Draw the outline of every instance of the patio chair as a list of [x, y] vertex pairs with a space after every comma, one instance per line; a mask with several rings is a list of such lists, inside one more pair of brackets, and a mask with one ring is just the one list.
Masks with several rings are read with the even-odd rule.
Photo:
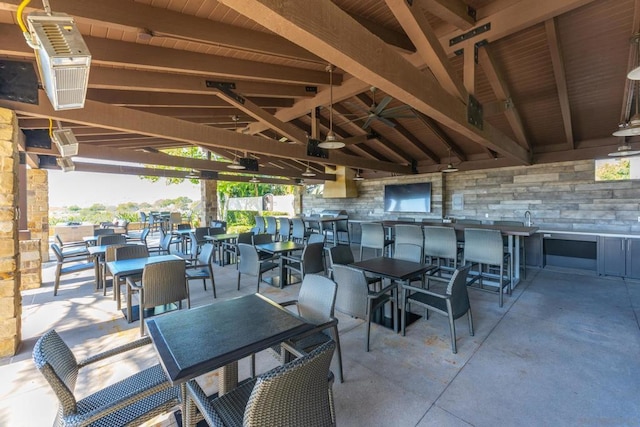
[[278, 345], [270, 348], [281, 363], [290, 361], [290, 353], [288, 349], [292, 348], [300, 352], [308, 353], [328, 341], [333, 340], [336, 344], [338, 360], [340, 382], [343, 382], [343, 373], [341, 351], [338, 328], [338, 320], [334, 315], [337, 288], [337, 284], [329, 278], [314, 274], [307, 274], [303, 280], [297, 300], [292, 300], [281, 303], [283, 307], [295, 306], [297, 314], [307, 322], [316, 325], [313, 329], [301, 335], [288, 340], [285, 346]]
[[173, 242], [173, 235], [169, 233], [162, 236], [158, 246], [153, 246], [148, 248], [149, 254], [166, 255], [171, 254], [171, 249], [170, 247]]
[[148, 223], [148, 218], [146, 213], [141, 211], [139, 212], [140, 222], [143, 228], [148, 228], [149, 224]]
[[[252, 234], [252, 242], [253, 246], [262, 244], [273, 243], [273, 236], [264, 232], [263, 234]], [[258, 255], [259, 253], [260, 260], [264, 260], [275, 259], [278, 257], [273, 254], [268, 252], [258, 250]]]
[[334, 267], [334, 277], [338, 287], [336, 298], [335, 309], [340, 312], [358, 318], [363, 319], [367, 324], [365, 342], [365, 348], [368, 353], [370, 346], [370, 334], [371, 322], [374, 312], [388, 302], [393, 301], [394, 293], [397, 286], [394, 282], [378, 291], [371, 291], [364, 272], [362, 270], [348, 266], [337, 264]]
[[291, 220], [291, 224], [292, 230], [291, 236], [292, 240], [298, 243], [304, 243], [306, 239], [311, 233], [307, 232], [304, 221], [301, 218], [297, 217]]
[[271, 235], [274, 240], [276, 239], [277, 235], [277, 221], [275, 217], [271, 216], [268, 216], [264, 217], [266, 225], [265, 231], [266, 233]]
[[202, 279], [205, 292], [206, 290], [206, 279], [211, 279], [214, 299], [216, 298], [216, 293], [215, 282], [212, 265], [212, 260], [214, 252], [214, 244], [208, 243], [203, 245], [195, 261], [190, 263], [186, 267], [186, 273], [187, 281], [194, 279]]
[[98, 236], [97, 242], [97, 246], [102, 246], [118, 244], [126, 244], [126, 238], [124, 235], [118, 234], [111, 234], [109, 235], [102, 235]]
[[[239, 251], [237, 246], [239, 243], [252, 244], [252, 240], [253, 232], [247, 232], [243, 233], [239, 233], [236, 242], [223, 242], [223, 260], [227, 255], [231, 263], [238, 263], [237, 259], [239, 255]], [[236, 264], [236, 268], [238, 267]]]
[[257, 215], [253, 218], [255, 218], [255, 223], [256, 223], [255, 227], [257, 228], [257, 233], [255, 234], [260, 234], [265, 233], [266, 227], [265, 221], [264, 217]]
[[[334, 279], [333, 272], [333, 264], [349, 265], [354, 263], [355, 259], [352, 251], [350, 246], [340, 244], [336, 246], [330, 247], [328, 251], [329, 255], [329, 265], [327, 269], [329, 278]], [[380, 277], [375, 277], [367, 276], [367, 280], [368, 284], [373, 284], [382, 282]]]
[[258, 252], [254, 246], [249, 244], [239, 243], [238, 246], [240, 257], [238, 265], [237, 286], [237, 290], [240, 290], [241, 274], [257, 277], [257, 288], [256, 292], [259, 293], [263, 273], [275, 269], [279, 265], [271, 261], [271, 259], [260, 260]]
[[281, 241], [289, 241], [291, 238], [291, 221], [287, 218], [279, 218], [278, 236], [278, 240]]
[[443, 271], [452, 274], [457, 267], [458, 263], [458, 259], [462, 251], [458, 246], [457, 237], [454, 228], [445, 226], [426, 226], [423, 228], [424, 236], [424, 249], [425, 261], [431, 264], [436, 264], [438, 268], [429, 273], [433, 275], [437, 274], [441, 277]]
[[[121, 260], [139, 258], [145, 258], [149, 256], [149, 250], [145, 246], [141, 245], [123, 245], [125, 246], [120, 246], [115, 249], [115, 260]], [[116, 292], [120, 293], [120, 285], [126, 283], [126, 277], [121, 277], [122, 283], [113, 283], [114, 300], [119, 300], [118, 296]], [[131, 276], [132, 280], [140, 280], [142, 275], [139, 274]]]
[[87, 252], [87, 246], [86, 242], [82, 241], [73, 241], [63, 242], [63, 241], [59, 234], [55, 234], [55, 238], [59, 246], [63, 252], [68, 252], [74, 250], [80, 252]]
[[115, 234], [115, 230], [112, 228], [99, 228], [94, 230], [94, 237], [98, 237], [104, 235], [108, 235]]
[[360, 253], [360, 260], [363, 260], [363, 252], [365, 248], [374, 249], [375, 253], [375, 256], [379, 256], [377, 251], [380, 250], [381, 255], [383, 254], [385, 249], [395, 241], [391, 239], [386, 238], [384, 228], [381, 223], [361, 223], [361, 228], [362, 232], [361, 236]]
[[96, 426], [137, 425], [169, 411], [179, 403], [179, 389], [170, 384], [161, 366], [157, 364], [136, 373], [116, 383], [108, 385], [93, 393], [80, 398], [74, 393], [79, 371], [95, 362], [101, 362], [113, 356], [117, 356], [151, 343], [150, 338], [143, 338], [92, 356], [79, 362], [66, 344], [54, 330], [50, 330], [37, 340], [33, 352], [33, 358], [35, 365], [50, 385], [59, 401], [59, 407], [54, 426]]
[[444, 293], [438, 293], [427, 289], [411, 286], [406, 284], [402, 286], [402, 301], [401, 305], [402, 309], [401, 322], [402, 335], [405, 336], [406, 320], [405, 316], [407, 304], [420, 306], [426, 308], [426, 317], [428, 320], [428, 312], [431, 310], [448, 317], [449, 321], [452, 353], [457, 353], [457, 349], [455, 327], [455, 320], [467, 314], [468, 318], [469, 330], [470, 335], [474, 336], [473, 323], [471, 309], [466, 286], [467, 276], [472, 265], [456, 268], [451, 278]]
[[[510, 295], [511, 293], [511, 283], [512, 279], [511, 274], [511, 259], [509, 253], [504, 253], [502, 237], [500, 230], [465, 228], [464, 233], [465, 238], [464, 255], [464, 264], [470, 263], [473, 265], [478, 265], [478, 272], [471, 271], [468, 275], [472, 277], [467, 284], [475, 289], [486, 290], [485, 285], [495, 290], [499, 296], [499, 306], [503, 307], [503, 295], [505, 287]], [[490, 272], [491, 268], [498, 270], [497, 274]], [[494, 280], [490, 282], [485, 282], [485, 278]], [[478, 286], [474, 285], [477, 280]]]
[[324, 266], [323, 257], [324, 247], [323, 243], [320, 242], [316, 243], [310, 243], [305, 246], [300, 257], [292, 254], [282, 256], [283, 260], [286, 261], [285, 267], [289, 275], [293, 272], [297, 272], [303, 280], [307, 274], [314, 273], [324, 273]]
[[145, 336], [145, 326], [144, 317], [145, 309], [152, 309], [158, 306], [171, 304], [177, 302], [180, 310], [182, 307], [182, 300], [187, 299], [187, 308], [190, 308], [190, 301], [189, 290], [186, 275], [185, 260], [168, 260], [170, 261], [155, 262], [146, 264], [143, 271], [141, 281], [137, 282], [131, 277], [127, 277], [127, 299], [128, 305], [131, 304], [132, 293], [139, 292], [140, 335]]
[[57, 261], [56, 268], [54, 286], [54, 296], [57, 296], [57, 292], [60, 284], [60, 277], [63, 275], [77, 273], [86, 270], [95, 268], [95, 262], [87, 260], [88, 253], [63, 253], [61, 249], [57, 244], [53, 243], [51, 246]]
[[419, 246], [421, 254], [420, 258], [422, 258], [423, 244], [424, 242], [422, 226], [421, 225], [403, 224], [398, 224], [394, 227], [395, 231], [394, 244], [395, 244], [394, 251], [398, 246], [400, 244], [409, 244]]
[[330, 364], [335, 348], [335, 342], [329, 341], [308, 354], [276, 368], [246, 382], [228, 393], [210, 400], [195, 380], [187, 382], [187, 407], [190, 411], [189, 419], [196, 419], [196, 408], [209, 426], [245, 426], [250, 427], [273, 426], [336, 426], [335, 407], [332, 390], [333, 376], [330, 370]]
[[133, 242], [138, 241], [146, 246], [148, 245], [147, 242], [147, 238], [150, 232], [150, 228], [145, 228], [139, 232], [128, 233], [126, 238], [128, 242]]

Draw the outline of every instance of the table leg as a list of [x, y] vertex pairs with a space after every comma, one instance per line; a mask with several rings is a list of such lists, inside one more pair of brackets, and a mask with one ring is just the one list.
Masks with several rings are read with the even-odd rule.
[[95, 284], [95, 290], [101, 289], [100, 288], [101, 283], [100, 266], [100, 260], [98, 255], [94, 255], [93, 257], [94, 261], [94, 272], [96, 281]]
[[195, 406], [193, 403], [187, 406], [187, 395], [186, 382], [180, 384], [181, 403], [180, 403], [182, 423], [182, 426], [191, 426], [190, 422], [192, 421], [189, 412], [192, 408], [192, 405]]
[[284, 257], [284, 256], [289, 254], [287, 254], [282, 253], [279, 259], [280, 281], [280, 287], [281, 289], [285, 287], [288, 283], [288, 274], [286, 268]]
[[220, 369], [219, 376], [219, 395], [225, 394], [237, 387], [238, 379], [238, 362], [236, 361], [224, 366]]

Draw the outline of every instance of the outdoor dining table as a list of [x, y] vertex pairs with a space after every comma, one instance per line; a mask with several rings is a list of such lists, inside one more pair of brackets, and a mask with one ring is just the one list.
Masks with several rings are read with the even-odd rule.
[[[113, 245], [102, 245], [98, 246], [90, 246], [86, 249], [93, 258], [95, 266], [96, 288], [97, 289], [101, 288], [102, 279], [100, 270], [99, 265], [101, 260], [103, 260], [106, 253], [107, 247]], [[138, 243], [127, 243], [130, 244], [140, 244]]]
[[189, 412], [186, 402], [186, 384], [189, 380], [222, 367], [219, 377], [219, 395], [224, 394], [237, 386], [238, 376], [238, 360], [311, 330], [314, 326], [271, 300], [259, 294], [253, 294], [235, 298], [188, 310], [177, 311], [160, 317], [147, 320], [147, 329], [159, 357], [160, 362], [172, 385], [179, 385], [182, 396], [181, 405], [183, 426], [193, 425], [193, 420], [187, 419]]
[[[303, 250], [305, 246], [304, 244], [293, 242], [295, 241], [280, 241], [278, 242], [259, 244], [255, 245], [257, 250], [262, 251], [276, 255], [277, 254], [281, 255], [286, 254], [296, 251]], [[282, 288], [288, 284], [288, 281], [286, 269], [286, 260], [281, 256], [279, 258], [279, 277], [272, 277], [263, 279], [268, 283], [277, 287]]]
[[[368, 259], [349, 264], [353, 267], [360, 269], [373, 275], [392, 280], [401, 283], [409, 283], [411, 279], [435, 269], [435, 265], [392, 258], [383, 256]], [[397, 311], [393, 317], [393, 328], [395, 332], [399, 332], [398, 325], [398, 317], [399, 307], [393, 307]], [[397, 306], [397, 288], [394, 295]]]
[[[145, 266], [150, 263], [172, 260], [181, 260], [183, 259], [175, 255], [163, 255], [159, 256], [155, 256], [112, 261], [106, 263], [113, 277], [113, 284], [118, 283], [119, 277], [142, 274]], [[131, 302], [128, 298], [127, 301], [127, 311], [125, 315], [130, 324], [133, 320]], [[115, 287], [114, 288], [114, 294], [116, 297], [117, 305], [117, 309], [121, 310], [121, 303], [120, 290]]]

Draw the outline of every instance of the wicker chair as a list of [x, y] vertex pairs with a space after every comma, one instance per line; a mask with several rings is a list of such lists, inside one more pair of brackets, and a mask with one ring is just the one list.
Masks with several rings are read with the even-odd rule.
[[278, 267], [278, 264], [274, 263], [270, 259], [260, 260], [258, 252], [254, 246], [249, 244], [239, 243], [238, 247], [240, 258], [238, 265], [237, 286], [237, 290], [240, 290], [240, 282], [242, 274], [253, 276], [257, 278], [257, 292], [259, 293], [263, 273], [274, 269]]
[[96, 264], [92, 261], [87, 261], [88, 252], [75, 253], [71, 252], [67, 253], [63, 253], [59, 246], [54, 243], [51, 246], [57, 261], [56, 268], [54, 286], [54, 295], [56, 297], [60, 282], [60, 278], [62, 275], [75, 273], [94, 268]]
[[[503, 298], [504, 288], [506, 287], [508, 293], [511, 294], [511, 283], [512, 279], [511, 274], [511, 259], [509, 253], [504, 253], [502, 237], [500, 230], [484, 229], [465, 228], [464, 233], [465, 238], [464, 255], [464, 264], [470, 263], [474, 265], [478, 264], [478, 272], [469, 272], [470, 279], [466, 285], [472, 285], [476, 289], [486, 290], [485, 285], [496, 290], [499, 296], [499, 306], [503, 307]], [[494, 279], [493, 281], [485, 283], [484, 278]], [[497, 274], [490, 272], [491, 268], [498, 270]], [[478, 287], [474, 285], [477, 280]]]
[[[149, 251], [146, 246], [140, 245], [126, 245], [121, 247], [116, 248], [115, 257], [116, 260], [121, 260], [139, 258], [145, 258], [149, 256]], [[114, 290], [114, 300], [120, 301], [120, 299], [116, 293], [116, 292], [120, 293], [120, 283], [114, 283], [113, 292]], [[129, 276], [132, 280], [137, 281], [141, 279], [141, 274], [135, 274], [137, 275]], [[117, 308], [118, 310], [122, 307], [118, 306]], [[122, 279], [127, 279], [127, 276]]]
[[33, 359], [37, 368], [43, 375], [55, 393], [59, 401], [58, 413], [54, 426], [113, 426], [138, 425], [158, 415], [168, 412], [179, 403], [179, 388], [171, 386], [161, 366], [157, 364], [116, 383], [109, 385], [94, 393], [79, 399], [73, 394], [80, 369], [93, 363], [115, 356], [151, 343], [149, 338], [141, 339], [90, 357], [84, 361], [78, 362], [68, 346], [54, 330], [50, 330], [36, 342], [33, 352]]
[[186, 266], [186, 274], [187, 280], [198, 279], [202, 279], [205, 292], [206, 290], [206, 279], [211, 279], [214, 299], [216, 298], [216, 293], [215, 282], [212, 265], [212, 260], [214, 252], [214, 245], [210, 243], [207, 243], [202, 246], [199, 254], [195, 261]]
[[469, 331], [471, 336], [474, 336], [473, 323], [471, 309], [466, 286], [466, 281], [471, 265], [467, 265], [456, 269], [453, 274], [444, 293], [437, 293], [429, 290], [408, 285], [403, 285], [402, 298], [402, 305], [401, 326], [403, 337], [405, 333], [406, 322], [405, 318], [406, 308], [407, 304], [418, 305], [426, 308], [426, 316], [428, 319], [428, 312], [431, 310], [448, 317], [450, 329], [452, 353], [457, 353], [455, 326], [455, 320], [467, 314], [468, 315]]
[[[101, 267], [102, 271], [101, 276], [103, 291], [103, 296], [106, 296], [107, 282], [107, 276], [111, 274], [107, 266], [107, 263], [116, 260], [116, 250], [121, 247], [126, 246], [122, 244], [116, 244], [114, 245], [110, 245], [106, 247], [104, 258], [104, 262], [101, 263]], [[115, 293], [116, 285], [119, 289], [120, 284], [113, 283], [112, 285]], [[121, 277], [119, 280], [123, 280]]]
[[86, 254], [88, 253], [87, 249], [87, 245], [85, 241], [73, 241], [63, 242], [63, 241], [59, 234], [55, 234], [55, 238], [61, 250], [65, 253], [72, 251], [80, 252]]
[[304, 334], [287, 341], [285, 346], [276, 346], [271, 349], [282, 363], [290, 361], [289, 352], [285, 349], [292, 348], [299, 352], [308, 353], [317, 347], [332, 339], [336, 342], [340, 382], [343, 382], [343, 375], [341, 351], [338, 328], [338, 319], [334, 317], [334, 312], [337, 289], [337, 284], [326, 277], [314, 274], [307, 274], [303, 280], [297, 300], [286, 301], [280, 304], [284, 306], [295, 306], [299, 316], [309, 323], [317, 326]]
[[388, 302], [393, 300], [394, 292], [397, 287], [395, 283], [389, 285], [376, 292], [370, 291], [366, 276], [362, 270], [339, 264], [333, 266], [335, 280], [338, 286], [335, 307], [336, 311], [367, 321], [365, 347], [367, 352], [369, 351], [370, 333], [370, 329], [373, 312]]
[[330, 369], [330, 362], [336, 345], [330, 340], [307, 355], [280, 366], [245, 383], [228, 393], [210, 401], [194, 379], [187, 384], [187, 406], [189, 410], [189, 419], [196, 419], [196, 407], [209, 426], [248, 426], [252, 427], [273, 426], [285, 426], [328, 427], [336, 425], [335, 412], [332, 389], [333, 379]]
[[120, 244], [126, 244], [126, 238], [124, 235], [118, 234], [112, 234], [108, 235], [102, 235], [98, 236], [97, 242], [97, 246]]
[[171, 260], [146, 264], [144, 268], [141, 281], [137, 282], [131, 278], [127, 278], [127, 300], [128, 308], [131, 308], [131, 297], [133, 292], [139, 292], [139, 296], [140, 332], [141, 336], [145, 336], [144, 309], [152, 309], [158, 306], [178, 302], [179, 308], [182, 308], [182, 300], [187, 299], [187, 308], [190, 308], [190, 298], [185, 269], [185, 261], [181, 260]]

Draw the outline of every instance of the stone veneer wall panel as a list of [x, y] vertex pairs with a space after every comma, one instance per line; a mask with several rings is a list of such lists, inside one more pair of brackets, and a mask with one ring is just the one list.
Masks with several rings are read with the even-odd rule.
[[[458, 218], [474, 218], [489, 222], [495, 220], [524, 220], [525, 211], [531, 211], [535, 225], [547, 229], [604, 232], [640, 232], [640, 224], [637, 219], [640, 214], [640, 181], [595, 182], [595, 161], [589, 160], [519, 167], [502, 168], [446, 174], [424, 174], [362, 181], [358, 187], [360, 197], [349, 199], [323, 199], [321, 195], [317, 196], [305, 194], [304, 205], [305, 213], [318, 212], [324, 209], [346, 209], [352, 219], [369, 219], [396, 218], [397, 214], [384, 213], [383, 190], [386, 184], [432, 181], [432, 213], [415, 213], [417, 219], [450, 216]], [[462, 195], [464, 203], [463, 209], [453, 211], [452, 195]]]
[[218, 209], [217, 186], [217, 181], [213, 180], [201, 180], [201, 197], [202, 209], [200, 221], [201, 221], [200, 226], [209, 226], [209, 220], [213, 220], [218, 219]]
[[15, 113], [11, 110], [0, 108], [0, 357], [15, 355], [21, 339], [21, 314], [22, 310], [20, 290], [19, 254], [18, 239], [18, 223], [16, 213], [18, 194], [17, 175], [19, 159], [17, 148], [18, 133], [19, 129]]
[[41, 248], [41, 243], [39, 239], [32, 239], [30, 240], [23, 240], [19, 241], [20, 261], [20, 290], [34, 289], [41, 287], [42, 277], [42, 264], [40, 248]]
[[33, 239], [40, 239], [40, 249], [43, 263], [49, 261], [49, 219], [48, 215], [49, 205], [49, 198], [48, 171], [44, 169], [27, 169], [27, 215], [28, 221], [27, 225]]

